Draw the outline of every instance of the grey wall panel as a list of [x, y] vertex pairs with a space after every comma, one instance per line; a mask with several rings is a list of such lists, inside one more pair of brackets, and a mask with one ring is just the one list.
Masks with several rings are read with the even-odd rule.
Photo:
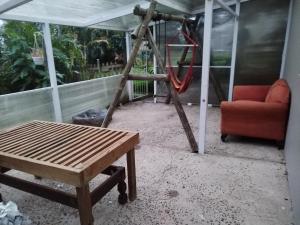
[[300, 0], [294, 0], [293, 14], [291, 28], [291, 33], [288, 48], [286, 63], [285, 77], [289, 84], [292, 91], [292, 100], [291, 109], [285, 148], [289, 182], [290, 189], [296, 225], [300, 225], [300, 100], [300, 55]]
[[[104, 108], [109, 105], [114, 96], [115, 93], [120, 81], [121, 77], [120, 75], [117, 75], [109, 77], [101, 78], [87, 81], [74, 83], [59, 86], [59, 92], [63, 117], [63, 122], [71, 122], [72, 116], [87, 110], [90, 109], [97, 109]], [[123, 98], [126, 98], [126, 92], [123, 93]]]
[[45, 88], [39, 89], [34, 90], [10, 94], [0, 96], [0, 129], [8, 128], [28, 121], [35, 120], [40, 120], [53, 121], [54, 117], [52, 101], [51, 88]]
[[272, 84], [279, 77], [281, 65], [287, 20], [289, 0], [252, 0], [241, 4], [238, 45], [237, 52], [237, 62], [235, 80], [235, 84]]

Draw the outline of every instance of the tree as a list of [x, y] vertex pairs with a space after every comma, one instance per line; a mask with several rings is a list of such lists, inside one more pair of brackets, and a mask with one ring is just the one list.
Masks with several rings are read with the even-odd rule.
[[[77, 81], [81, 79], [86, 79], [83, 76], [79, 77], [75, 74], [88, 74], [87, 62], [87, 58], [94, 62], [99, 58], [99, 54], [93, 54], [101, 51], [101, 61], [106, 62], [111, 62], [115, 60], [115, 54], [124, 51], [124, 32], [109, 31], [94, 29], [52, 25], [51, 32], [55, 65], [58, 83], [67, 83]], [[10, 21], [4, 23], [0, 30], [0, 94], [8, 93], [27, 90], [49, 86], [49, 80], [48, 71], [46, 65], [35, 65], [31, 55], [34, 44], [34, 33], [41, 32], [41, 24], [22, 22]], [[38, 41], [40, 46], [43, 46], [43, 38], [40, 34]], [[106, 40], [104, 42], [98, 40]]]
[[42, 87], [47, 86], [49, 82], [47, 73], [44, 66], [37, 66], [33, 63], [31, 55], [31, 48], [33, 45], [33, 33], [38, 31], [38, 27], [34, 24], [23, 23], [17, 22], [7, 22], [2, 28], [0, 32], [1, 34], [1, 40], [0, 76], [0, 80], [1, 86], [0, 93], [2, 94], [33, 89], [37, 87]]

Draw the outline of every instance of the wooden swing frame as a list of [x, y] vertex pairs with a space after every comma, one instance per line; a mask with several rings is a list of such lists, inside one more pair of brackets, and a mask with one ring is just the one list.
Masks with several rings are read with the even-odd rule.
[[[181, 104], [178, 96], [174, 88], [170, 83], [167, 77], [166, 72], [162, 58], [159, 52], [150, 30], [149, 25], [150, 21], [155, 20], [155, 15], [157, 16], [158, 12], [155, 11], [156, 5], [156, 1], [151, 1], [150, 6], [145, 15], [139, 15], [142, 19], [141, 25], [139, 26], [137, 34], [138, 34], [132, 51], [123, 72], [123, 75], [121, 81], [114, 98], [112, 102], [109, 107], [107, 115], [102, 124], [104, 128], [108, 126], [111, 120], [113, 113], [119, 102], [121, 95], [126, 84], [128, 80], [136, 80], [140, 78], [140, 76], [130, 74], [131, 69], [137, 56], [139, 49], [145, 37], [148, 40], [157, 60], [160, 67], [164, 74], [162, 75], [157, 75], [149, 77], [149, 80], [164, 80], [167, 86], [170, 91], [170, 95], [172, 99], [187, 137], [192, 150], [192, 152], [198, 152], [198, 146], [191, 128], [183, 108]], [[183, 17], [173, 16], [169, 16], [169, 19], [183, 21], [188, 20]], [[140, 8], [138, 5], [134, 10], [134, 14], [139, 14]], [[145, 79], [145, 76], [140, 79], [142, 80]], [[164, 18], [161, 15], [160, 20]]]
[[[128, 80], [138, 80], [165, 81], [168, 90], [168, 94], [166, 102], [168, 105], [172, 97], [174, 105], [179, 117], [188, 140], [191, 148], [194, 153], [198, 152], [198, 145], [196, 141], [190, 125], [177, 93], [173, 85], [168, 78], [166, 69], [160, 53], [157, 47], [148, 24], [152, 21], [164, 20], [167, 21], [176, 21], [187, 25], [187, 29], [189, 29], [191, 35], [195, 37], [195, 32], [192, 31], [191, 27], [195, 21], [182, 16], [178, 16], [167, 14], [161, 13], [155, 10], [157, 3], [153, 0], [152, 0], [150, 6], [147, 10], [140, 8], [140, 6], [136, 6], [134, 9], [134, 14], [141, 17], [141, 24], [137, 27], [133, 33], [133, 36], [136, 37], [136, 40], [129, 58], [123, 72], [121, 81], [118, 88], [114, 98], [108, 110], [107, 115], [102, 124], [103, 129], [104, 128], [108, 127], [115, 109], [120, 101], [120, 98]], [[156, 58], [158, 64], [163, 74], [156, 74], [152, 76], [146, 76], [136, 75], [130, 74], [131, 69], [137, 56], [139, 49], [144, 39], [148, 40], [151, 47]], [[188, 51], [188, 47], [185, 47], [185, 49], [180, 60], [179, 67], [179, 72], [182, 68], [183, 62], [184, 62]]]

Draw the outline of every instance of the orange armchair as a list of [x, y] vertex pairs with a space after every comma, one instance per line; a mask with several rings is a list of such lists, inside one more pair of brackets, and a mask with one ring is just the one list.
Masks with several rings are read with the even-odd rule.
[[221, 102], [221, 137], [222, 141], [226, 141], [227, 135], [235, 135], [252, 137], [276, 140], [279, 148], [283, 148], [284, 142], [289, 111], [290, 90], [286, 81], [280, 79], [271, 86], [235, 86], [233, 96], [233, 102]]

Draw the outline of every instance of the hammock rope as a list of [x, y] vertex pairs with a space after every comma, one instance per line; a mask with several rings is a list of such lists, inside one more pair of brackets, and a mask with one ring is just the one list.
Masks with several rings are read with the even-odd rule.
[[[168, 64], [167, 68], [168, 76], [173, 85], [175, 89], [178, 93], [182, 93], [186, 91], [190, 84], [193, 77], [193, 66], [195, 62], [196, 54], [197, 43], [185, 32], [182, 30], [181, 32], [177, 32], [179, 33], [173, 38], [171, 42], [170, 42], [166, 45], [168, 54]], [[176, 74], [173, 67], [172, 68], [172, 63], [171, 56], [172, 58], [171, 50], [170, 46], [175, 38], [177, 38], [182, 33], [186, 41], [190, 46], [185, 46], [185, 49], [186, 47], [188, 51], [191, 46], [192, 50], [192, 57], [187, 71], [182, 80], [177, 76], [180, 74]]]

